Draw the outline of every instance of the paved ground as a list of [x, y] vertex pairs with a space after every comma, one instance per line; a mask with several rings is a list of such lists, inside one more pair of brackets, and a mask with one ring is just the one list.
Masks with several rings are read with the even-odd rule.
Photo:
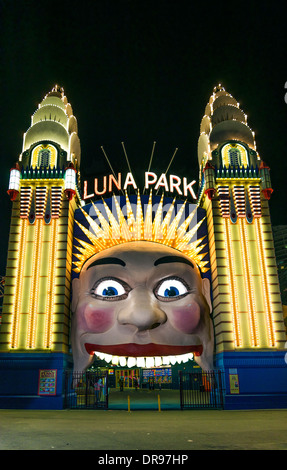
[[179, 450], [183, 451], [202, 450], [287, 450], [287, 410], [226, 411], [218, 410], [153, 411], [95, 410], [62, 410], [58, 411], [8, 410], [0, 410], [0, 450], [97, 450], [97, 456], [106, 454], [102, 451], [118, 451], [122, 456], [125, 451], [134, 450], [148, 450], [169, 452]]

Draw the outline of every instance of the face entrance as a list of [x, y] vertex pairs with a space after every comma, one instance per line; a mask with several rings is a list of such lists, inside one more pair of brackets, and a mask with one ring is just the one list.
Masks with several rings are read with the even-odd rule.
[[206, 279], [202, 279], [196, 264], [175, 249], [155, 243], [143, 241], [123, 244], [106, 250], [94, 256], [86, 263], [78, 279], [73, 280], [73, 305], [72, 342], [75, 370], [81, 371], [90, 366], [95, 355], [113, 366], [135, 368], [150, 368], [168, 366], [178, 363], [184, 363], [192, 358], [192, 354], [203, 360], [205, 369], [212, 369], [213, 348], [209, 347], [213, 340], [210, 316], [210, 305], [208, 301], [209, 285], [206, 290]]
[[[84, 373], [92, 368], [103, 368], [109, 375], [109, 405], [123, 407], [129, 397], [131, 401], [136, 399], [137, 406], [146, 407], [152, 397], [151, 406], [157, 405], [157, 393], [161, 392], [166, 403], [176, 403], [175, 407], [179, 407], [179, 371], [186, 372], [195, 368], [209, 370], [213, 369], [213, 328], [211, 320], [210, 285], [204, 269], [205, 265], [200, 253], [202, 237], [186, 247], [192, 236], [196, 237], [199, 222], [196, 220], [190, 234], [186, 234], [184, 227], [174, 234], [178, 249], [162, 242], [137, 239], [115, 244], [108, 244], [102, 250], [96, 245], [102, 243], [101, 234], [85, 210], [79, 219], [79, 227], [89, 239], [90, 243], [82, 241], [78, 251], [75, 272], [79, 276], [74, 278], [72, 288], [72, 345], [74, 364], [74, 370]], [[80, 221], [83, 216], [96, 235], [91, 235]], [[174, 225], [168, 231], [169, 238], [173, 233]], [[140, 225], [133, 222], [132, 231]], [[157, 230], [157, 226], [152, 225], [152, 230]], [[144, 227], [148, 231], [148, 223]], [[174, 221], [179, 224], [179, 218]], [[81, 238], [77, 237], [77, 244]]]

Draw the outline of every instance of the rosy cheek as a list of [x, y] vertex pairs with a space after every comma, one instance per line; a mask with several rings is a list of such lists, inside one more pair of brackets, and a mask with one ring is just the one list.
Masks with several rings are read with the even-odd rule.
[[81, 329], [86, 329], [89, 331], [97, 333], [102, 333], [110, 329], [114, 322], [114, 308], [109, 308], [101, 309], [96, 307], [91, 304], [85, 304], [79, 309], [78, 313], [78, 317], [79, 325]]
[[198, 325], [200, 320], [200, 308], [197, 303], [193, 302], [192, 304], [180, 307], [175, 307], [173, 310], [173, 316], [174, 326], [179, 330], [187, 334], [193, 333]]

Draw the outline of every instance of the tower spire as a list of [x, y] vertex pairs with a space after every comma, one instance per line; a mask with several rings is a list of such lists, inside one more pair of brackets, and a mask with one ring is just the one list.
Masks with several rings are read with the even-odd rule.
[[[219, 324], [224, 323], [232, 327], [227, 335], [218, 329], [216, 332], [218, 344], [222, 344], [223, 349], [231, 347], [231, 339], [235, 348], [248, 347], [253, 348], [268, 347], [273, 348], [282, 341], [282, 335], [277, 330], [275, 318], [280, 312], [275, 312], [273, 304], [277, 299], [270, 290], [270, 286], [273, 281], [266, 262], [264, 249], [266, 228], [271, 224], [269, 214], [268, 200], [272, 193], [269, 168], [261, 159], [256, 149], [255, 136], [247, 121], [247, 116], [236, 99], [219, 83], [214, 89], [206, 106], [201, 123], [198, 144], [198, 158], [200, 169], [200, 188], [199, 200], [202, 207], [206, 209], [208, 215], [209, 243], [213, 248], [211, 254], [211, 265], [217, 266], [214, 271], [215, 287], [216, 293], [219, 286], [229, 286], [229, 293], [217, 295], [214, 304], [214, 310], [220, 312], [220, 302], [228, 304], [226, 300], [229, 295], [229, 311], [218, 313]], [[264, 316], [258, 306], [264, 300]], [[251, 258], [257, 260], [252, 265]], [[224, 259], [224, 272], [221, 266]], [[271, 258], [271, 252], [267, 255]]]
[[80, 141], [78, 135], [78, 127], [76, 117], [74, 116], [72, 107], [64, 93], [64, 88], [56, 84], [45, 96], [34, 113], [31, 118], [31, 125], [24, 135], [22, 153], [19, 159], [23, 168], [30, 167], [34, 168], [42, 166], [60, 168], [67, 165], [71, 162], [74, 164], [76, 170], [79, 170], [81, 154]]
[[[30, 352], [36, 351], [67, 352], [69, 328], [69, 308], [64, 299], [69, 297], [72, 254], [69, 241], [72, 237], [73, 214], [76, 207], [80, 204], [79, 185], [79, 171], [81, 151], [76, 118], [61, 86], [56, 85], [46, 94], [31, 118], [31, 125], [24, 135], [22, 152], [15, 166], [11, 169], [8, 193], [13, 203], [14, 221], [10, 230], [16, 230], [17, 236], [11, 236], [8, 249], [13, 263], [7, 273], [11, 283], [17, 285], [16, 291], [7, 293], [7, 312], [2, 312], [8, 323], [7, 333], [2, 331], [2, 349], [15, 351], [22, 350]], [[60, 264], [65, 269], [66, 284], [59, 268]], [[60, 303], [63, 307], [62, 312], [56, 311]], [[20, 253], [19, 258], [14, 256]]]
[[[248, 124], [247, 120], [247, 116], [240, 106], [239, 102], [229, 93], [225, 89], [220, 83], [214, 87], [213, 92], [206, 106], [204, 115], [201, 121], [200, 130], [200, 136], [198, 142], [198, 158], [200, 169], [200, 181], [203, 182], [203, 175], [207, 161], [217, 168], [217, 176], [223, 177], [229, 175], [240, 176], [241, 174], [246, 176], [258, 177], [258, 172], [261, 179], [261, 189], [262, 193], [266, 199], [270, 199], [272, 192], [270, 176], [270, 170], [262, 161], [257, 151], [256, 146], [255, 134]], [[211, 176], [211, 170], [206, 173], [209, 177], [206, 181], [213, 181], [215, 174]], [[214, 196], [216, 192], [207, 187], [208, 194]]]

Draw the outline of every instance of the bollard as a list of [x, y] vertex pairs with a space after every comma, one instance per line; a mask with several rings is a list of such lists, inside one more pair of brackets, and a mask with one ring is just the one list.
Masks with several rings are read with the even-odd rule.
[[160, 394], [158, 394], [158, 411], [161, 412], [161, 407], [160, 398]]
[[128, 394], [128, 412], [130, 412], [130, 397]]

